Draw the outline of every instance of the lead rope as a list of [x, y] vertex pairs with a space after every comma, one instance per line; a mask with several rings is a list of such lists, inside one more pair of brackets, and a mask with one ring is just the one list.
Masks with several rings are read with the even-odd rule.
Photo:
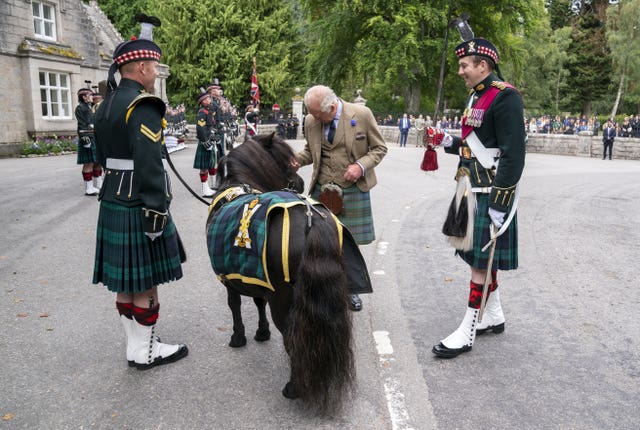
[[204, 199], [195, 192], [186, 182], [181, 176], [175, 167], [170, 157], [168, 149], [166, 152], [166, 159], [171, 169], [179, 180], [185, 187], [195, 198], [203, 203], [208, 206], [212, 203]]

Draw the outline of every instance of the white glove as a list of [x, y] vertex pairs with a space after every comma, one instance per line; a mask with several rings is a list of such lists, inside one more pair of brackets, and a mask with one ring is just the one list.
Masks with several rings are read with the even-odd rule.
[[151, 239], [151, 241], [154, 241], [155, 239], [163, 234], [163, 231], [158, 231], [160, 232], [150, 233], [146, 233], [145, 231], [145, 235]]
[[451, 147], [453, 143], [453, 137], [449, 134], [445, 132], [441, 144], [444, 147]]
[[504, 220], [505, 212], [503, 212], [496, 210], [492, 208], [488, 208], [488, 213], [492, 221], [492, 222], [497, 229], [501, 228], [504, 222]]
[[90, 137], [86, 136], [80, 138], [81, 143], [84, 148], [90, 148], [91, 146], [91, 141]]

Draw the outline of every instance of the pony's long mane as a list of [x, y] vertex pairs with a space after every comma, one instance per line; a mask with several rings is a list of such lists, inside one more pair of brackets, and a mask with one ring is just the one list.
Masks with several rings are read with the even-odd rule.
[[225, 157], [221, 159], [219, 169], [224, 172], [224, 176], [218, 175], [218, 190], [230, 185], [245, 184], [264, 192], [280, 190], [286, 188], [293, 173], [291, 169], [291, 160], [294, 156], [293, 149], [283, 140], [273, 133], [269, 134], [256, 135], [231, 151]]

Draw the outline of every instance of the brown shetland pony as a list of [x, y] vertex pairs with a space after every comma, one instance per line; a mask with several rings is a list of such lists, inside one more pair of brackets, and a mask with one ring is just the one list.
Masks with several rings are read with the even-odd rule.
[[[285, 349], [289, 357], [290, 379], [281, 392], [288, 398], [300, 398], [304, 404], [321, 413], [335, 413], [341, 407], [346, 395], [350, 394], [355, 377], [354, 357], [352, 349], [352, 323], [348, 303], [347, 277], [336, 224], [329, 212], [323, 205], [311, 207], [304, 204], [289, 208], [290, 239], [288, 252], [291, 277], [289, 282], [285, 281], [282, 258], [282, 237], [284, 210], [278, 208], [270, 213], [267, 229], [269, 238], [277, 238], [266, 242], [266, 265], [274, 291], [264, 287], [244, 283], [237, 279], [222, 279], [228, 294], [228, 303], [233, 316], [233, 331], [229, 346], [240, 347], [247, 344], [241, 312], [241, 295], [252, 296], [259, 312], [259, 321], [254, 340], [265, 341], [270, 338], [269, 323], [266, 316], [265, 307], [268, 302], [274, 324], [283, 336]], [[230, 151], [221, 161], [217, 196], [230, 187], [244, 186], [249, 192], [259, 190], [264, 194], [289, 188], [293, 179], [298, 184], [297, 189], [302, 193], [301, 178], [290, 169], [290, 162], [294, 154], [289, 145], [274, 134], [256, 136]], [[213, 233], [220, 209], [212, 206], [207, 222], [207, 242], [212, 264], [214, 259]]]

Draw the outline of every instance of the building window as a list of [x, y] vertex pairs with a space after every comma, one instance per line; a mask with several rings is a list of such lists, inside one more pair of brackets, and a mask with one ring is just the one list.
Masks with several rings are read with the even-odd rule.
[[36, 1], [32, 1], [32, 9], [34, 21], [34, 34], [38, 37], [51, 40], [56, 40], [55, 8], [53, 5]]
[[71, 113], [70, 80], [70, 75], [66, 73], [61, 73], [50, 71], [40, 71], [39, 74], [40, 87], [41, 107], [43, 118], [52, 119], [71, 119]]

